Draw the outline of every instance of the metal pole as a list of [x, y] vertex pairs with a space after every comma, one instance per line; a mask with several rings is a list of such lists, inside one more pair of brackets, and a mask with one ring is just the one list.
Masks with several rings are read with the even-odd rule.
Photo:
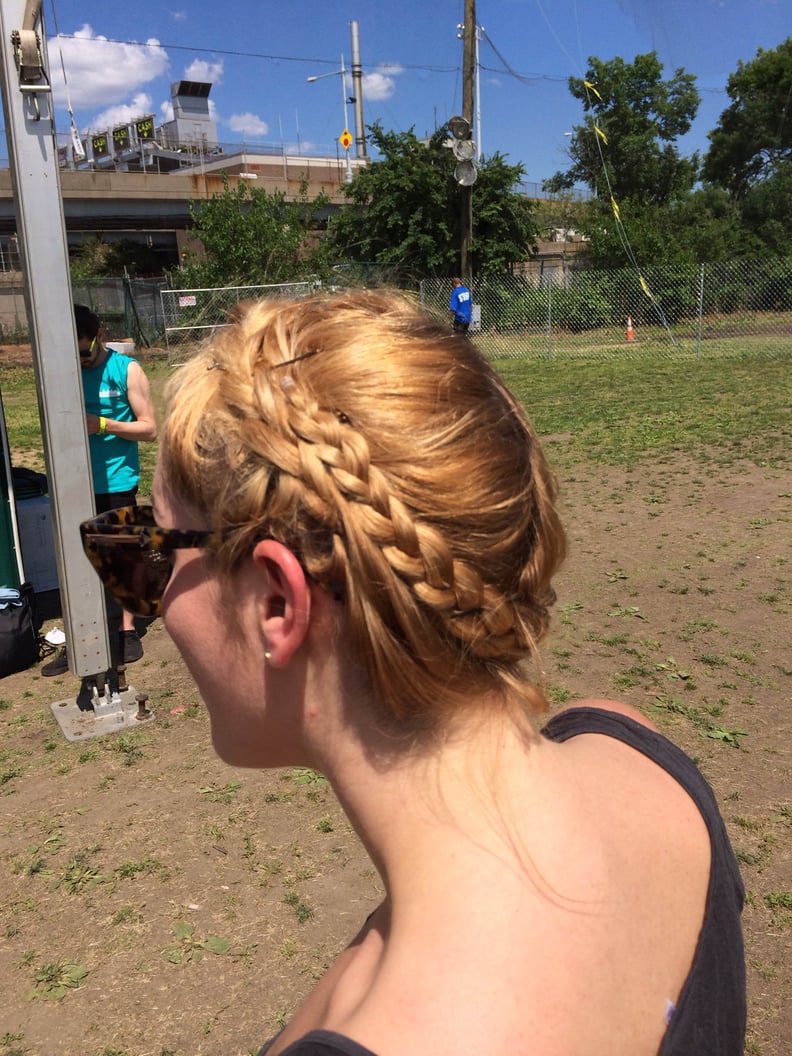
[[348, 115], [346, 81], [346, 71], [344, 57], [342, 52], [340, 70], [342, 89], [342, 99], [344, 122], [344, 130], [348, 130]]
[[[346, 86], [346, 71], [343, 53], [342, 52], [340, 73], [341, 79], [343, 103], [344, 126], [343, 131], [347, 133], [348, 127], [347, 91]], [[352, 173], [349, 149], [345, 145], [345, 182], [352, 183]]]
[[363, 158], [367, 156], [363, 112], [362, 71], [360, 58], [359, 25], [357, 20], [350, 21], [352, 57], [352, 74], [355, 115], [355, 131], [356, 157]]
[[698, 318], [696, 358], [700, 360], [702, 348], [702, 333], [705, 283], [705, 266], [701, 263], [700, 268], [699, 295]]
[[94, 504], [83, 396], [68, 264], [68, 254], [54, 128], [54, 110], [46, 59], [43, 21], [34, 30], [22, 30], [27, 0], [1, 0], [0, 7], [0, 73], [8, 148], [39, 408], [52, 511], [61, 600], [71, 671], [80, 676], [94, 675], [110, 668], [110, 656], [103, 588], [82, 551], [78, 528], [79, 522], [92, 514]]

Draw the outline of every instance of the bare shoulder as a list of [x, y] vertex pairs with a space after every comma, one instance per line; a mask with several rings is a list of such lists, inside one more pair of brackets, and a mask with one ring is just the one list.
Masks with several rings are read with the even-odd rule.
[[140, 363], [134, 359], [130, 359], [127, 368], [127, 377], [130, 382], [133, 381], [139, 385], [148, 387], [148, 378]]
[[618, 714], [625, 716], [646, 727], [656, 732], [661, 732], [655, 724], [636, 708], [631, 705], [606, 699], [596, 698], [586, 698], [566, 705], [553, 714], [560, 714], [564, 712], [580, 708], [593, 708]]
[[[674, 847], [666, 849], [671, 859], [679, 849], [684, 849], [683, 854], [700, 855], [703, 862], [708, 862], [709, 840], [704, 820], [696, 803], [677, 778], [657, 760], [634, 749], [617, 738], [595, 735], [574, 737], [558, 746], [573, 758], [578, 780], [589, 789], [590, 795], [609, 822], [624, 829], [625, 822], [625, 804], [631, 804], [626, 816], [637, 823], [631, 837], [637, 847], [648, 833], [654, 833], [653, 839], [660, 840], [669, 820], [673, 819]], [[624, 716], [662, 736], [662, 731], [636, 708], [624, 703], [598, 698], [587, 698], [568, 705], [559, 713], [579, 708], [594, 709]]]

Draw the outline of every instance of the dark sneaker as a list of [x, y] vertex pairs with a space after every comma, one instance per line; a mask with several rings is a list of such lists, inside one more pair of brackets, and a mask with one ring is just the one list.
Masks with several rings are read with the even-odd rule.
[[120, 634], [122, 663], [127, 664], [135, 662], [141, 659], [143, 655], [143, 648], [138, 634], [134, 631], [122, 631]]
[[40, 674], [44, 677], [52, 677], [62, 675], [69, 672], [68, 659], [66, 647], [63, 647], [54, 659], [41, 667]]
[[80, 711], [93, 711], [93, 695], [94, 683], [89, 679], [84, 678], [81, 683], [80, 690], [76, 698], [76, 702], [77, 706]]

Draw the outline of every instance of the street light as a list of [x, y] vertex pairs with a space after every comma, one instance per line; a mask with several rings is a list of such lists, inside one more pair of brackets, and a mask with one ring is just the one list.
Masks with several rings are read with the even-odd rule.
[[349, 148], [352, 140], [348, 127], [348, 113], [347, 106], [348, 102], [346, 86], [346, 72], [343, 53], [341, 59], [341, 66], [339, 70], [319, 75], [308, 77], [306, 82], [311, 83], [332, 76], [341, 76], [343, 105], [344, 125], [342, 136], [340, 140], [345, 150], [346, 162], [345, 183], [352, 183], [352, 172]]

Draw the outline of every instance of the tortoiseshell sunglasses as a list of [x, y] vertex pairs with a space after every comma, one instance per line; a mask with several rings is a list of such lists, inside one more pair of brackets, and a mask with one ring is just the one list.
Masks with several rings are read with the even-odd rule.
[[231, 534], [225, 531], [164, 529], [156, 525], [151, 505], [126, 506], [105, 513], [81, 523], [80, 530], [84, 551], [104, 585], [121, 606], [136, 615], [148, 617], [159, 616], [162, 608], [162, 597], [174, 567], [173, 552], [178, 549], [205, 548], [220, 543]]

